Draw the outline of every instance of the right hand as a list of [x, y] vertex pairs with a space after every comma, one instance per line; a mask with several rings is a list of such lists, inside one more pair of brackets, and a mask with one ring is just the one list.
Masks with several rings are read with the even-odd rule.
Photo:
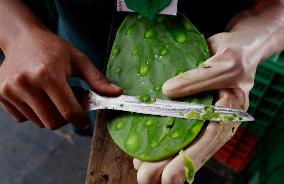
[[92, 87], [96, 92], [112, 96], [121, 94], [121, 88], [109, 83], [107, 80], [89, 60], [86, 56], [66, 42], [52, 33], [43, 29], [31, 28], [30, 30], [22, 32], [9, 41], [6, 48], [3, 48], [5, 59], [0, 68], [0, 102], [3, 108], [13, 116], [16, 121], [21, 122], [27, 120], [34, 122], [40, 127], [54, 130], [59, 128], [70, 122], [76, 127], [81, 128], [85, 128], [89, 125], [86, 114], [76, 99], [70, 87], [67, 82], [67, 78], [71, 76], [79, 77]]

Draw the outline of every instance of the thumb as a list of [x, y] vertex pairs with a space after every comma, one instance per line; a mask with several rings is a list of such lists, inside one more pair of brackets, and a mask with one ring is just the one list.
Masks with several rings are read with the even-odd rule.
[[75, 55], [73, 57], [71, 63], [72, 61], [72, 66], [73, 74], [78, 77], [85, 81], [88, 84], [97, 92], [105, 95], [116, 96], [121, 94], [122, 92], [121, 88], [118, 86], [109, 82], [106, 78], [91, 62], [86, 56], [81, 53], [77, 51]]

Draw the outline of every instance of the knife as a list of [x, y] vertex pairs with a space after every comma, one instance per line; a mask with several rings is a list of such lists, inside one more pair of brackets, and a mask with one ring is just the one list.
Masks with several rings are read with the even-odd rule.
[[102, 96], [92, 91], [82, 93], [82, 90], [75, 89], [75, 91], [73, 87], [73, 92], [74, 92], [78, 100], [85, 110], [89, 111], [94, 110], [105, 109], [125, 111], [144, 114], [173, 117], [188, 119], [219, 121], [241, 122], [246, 121], [254, 121], [254, 118], [246, 112], [240, 110], [220, 107], [210, 105], [206, 105], [176, 101], [156, 99], [154, 102], [150, 103], [141, 102], [137, 97], [131, 96], [123, 95], [116, 97], [110, 97]]

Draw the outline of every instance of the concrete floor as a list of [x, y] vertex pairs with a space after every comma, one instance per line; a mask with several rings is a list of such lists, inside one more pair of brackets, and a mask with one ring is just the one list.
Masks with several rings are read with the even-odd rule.
[[57, 131], [53, 132], [43, 129], [39, 129], [30, 122], [26, 122], [22, 124], [16, 124], [0, 107], [0, 183], [3, 184], [80, 184], [84, 183], [87, 167], [91, 142], [91, 138], [81, 137], [73, 134], [72, 128], [71, 126], [67, 126]]
[[[0, 184], [83, 184], [85, 180], [91, 143], [91, 137], [83, 137], [74, 134], [71, 126], [70, 125], [54, 132], [51, 132], [45, 129], [39, 129], [31, 123], [27, 122], [20, 124], [15, 123], [0, 107]], [[207, 184], [209, 180], [211, 184], [219, 184], [226, 183], [224, 178], [213, 173], [210, 169], [204, 167], [196, 174], [195, 184]]]

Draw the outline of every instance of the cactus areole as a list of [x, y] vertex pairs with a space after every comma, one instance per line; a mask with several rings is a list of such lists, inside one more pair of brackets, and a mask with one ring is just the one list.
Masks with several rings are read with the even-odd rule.
[[[135, 13], [130, 13], [125, 19], [118, 31], [116, 36], [110, 56], [107, 69], [107, 76], [109, 80], [123, 88], [124, 94], [135, 96], [146, 103], [154, 103], [156, 98], [163, 99], [170, 99], [162, 94], [161, 87], [165, 81], [188, 70], [198, 67], [204, 61], [210, 56], [206, 42], [203, 36], [191, 23], [184, 15], [172, 16], [158, 15], [154, 21], [150, 21]], [[112, 138], [117, 145], [130, 156], [147, 161], [155, 161], [162, 160], [175, 155], [181, 150], [194, 140], [201, 130], [204, 124], [204, 120], [190, 120], [168, 117], [164, 117], [116, 111], [109, 111], [107, 117], [107, 127]], [[193, 95], [186, 98], [178, 99], [186, 102], [193, 102], [212, 105], [212, 95], [208, 93], [204, 94]]]

